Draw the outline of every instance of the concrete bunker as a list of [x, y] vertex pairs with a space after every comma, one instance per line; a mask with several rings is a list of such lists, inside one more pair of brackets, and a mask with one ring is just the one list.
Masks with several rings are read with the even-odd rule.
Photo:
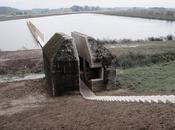
[[[112, 56], [108, 49], [107, 49], [102, 45], [98, 43], [95, 39], [89, 36], [76, 32], [72, 32], [73, 42], [71, 37], [69, 37], [64, 34], [55, 34], [43, 48], [44, 42], [44, 35], [29, 21], [27, 24], [33, 36], [43, 49], [44, 65], [45, 73], [47, 81], [49, 85], [49, 89], [53, 96], [54, 95], [58, 95], [62, 94], [64, 90], [71, 90], [71, 88], [77, 88], [79, 85], [80, 80], [79, 82], [80, 77], [87, 84], [91, 90], [95, 91], [105, 89], [111, 90], [112, 89], [116, 89], [116, 84], [115, 80], [116, 76], [116, 69], [111, 66]], [[60, 45], [65, 46], [63, 41], [66, 40], [67, 39], [71, 39], [70, 45], [72, 46], [72, 49], [66, 49], [60, 48]], [[60, 62], [57, 62], [60, 60], [56, 60], [54, 59], [59, 59], [60, 56], [63, 55], [67, 55], [74, 56], [75, 59], [72, 58], [71, 60], [67, 59], [61, 58]], [[66, 62], [69, 64], [71, 63], [70, 67], [63, 66]], [[66, 70], [74, 69], [75, 70], [68, 72], [70, 73], [66, 73], [65, 68], [67, 68]], [[68, 50], [74, 50], [69, 52]], [[62, 53], [59, 55], [55, 55], [58, 54]], [[64, 40], [60, 40], [63, 38]]]
[[108, 80], [108, 76], [109, 72], [108, 67], [111, 65], [112, 57], [111, 53], [105, 47], [98, 43], [95, 39], [91, 37], [78, 32], [72, 32], [72, 36], [74, 41], [76, 44], [77, 49], [79, 57], [80, 65], [80, 76], [81, 78], [92, 91], [97, 91], [106, 89], [106, 87]]
[[43, 48], [44, 69], [45, 71], [46, 79], [49, 86], [48, 87], [49, 93], [53, 96], [57, 96], [61, 95], [66, 91], [68, 91], [78, 89], [79, 85], [79, 60], [77, 50], [75, 45], [71, 37], [66, 35], [62, 33], [56, 33], [46, 44]]
[[110, 70], [108, 69], [111, 64], [112, 58], [112, 56], [108, 49], [107, 49], [102, 45], [98, 43], [95, 39], [86, 35], [76, 32], [72, 32], [72, 37], [66, 35], [62, 33], [56, 33], [46, 44], [43, 48], [44, 67], [46, 78], [48, 84], [48, 88], [49, 92], [52, 96], [58, 96], [62, 95], [65, 91], [69, 91], [74, 90], [79, 88], [79, 83], [80, 78], [92, 91], [98, 91], [107, 89], [107, 84], [109, 81], [109, 76]]

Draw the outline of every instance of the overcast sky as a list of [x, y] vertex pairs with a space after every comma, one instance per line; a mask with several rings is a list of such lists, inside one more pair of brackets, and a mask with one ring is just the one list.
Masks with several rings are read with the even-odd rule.
[[73, 5], [89, 5], [93, 6], [110, 7], [164, 7], [175, 8], [175, 0], [0, 0], [0, 6], [8, 6], [15, 7], [20, 9], [24, 9], [41, 8], [54, 8], [69, 7]]

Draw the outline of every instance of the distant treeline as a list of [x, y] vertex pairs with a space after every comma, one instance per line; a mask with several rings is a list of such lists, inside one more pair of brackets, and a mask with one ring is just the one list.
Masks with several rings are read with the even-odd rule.
[[170, 41], [175, 40], [175, 36], [171, 35], [167, 35], [166, 37], [160, 36], [162, 37], [149, 37], [144, 40], [144, 39], [133, 40], [131, 39], [127, 39], [113, 40], [108, 40], [104, 39], [100, 40], [102, 39], [97, 39], [97, 42], [101, 44], [112, 44], [123, 43], [138, 42], [153, 41]]
[[14, 8], [8, 7], [0, 7], [0, 17], [1, 15], [4, 16], [10, 16], [8, 15], [12, 16], [27, 15], [32, 15], [36, 14], [34, 15], [39, 14], [37, 15], [46, 14], [46, 15], [49, 14], [66, 13], [76, 12], [85, 11], [96, 11], [101, 9], [100, 7], [96, 6], [90, 6], [84, 5], [86, 6], [79, 6], [75, 5], [69, 8], [65, 8], [53, 9], [47, 9], [47, 8], [45, 9], [39, 8], [28, 10], [22, 10]]
[[175, 19], [175, 9], [169, 8], [125, 8], [117, 9], [118, 8], [108, 11], [101, 11], [97, 13], [99, 13], [107, 15], [125, 16], [130, 17], [134, 17], [147, 18], [154, 19], [167, 20], [174, 21]]
[[17, 19], [15, 18], [19, 19], [25, 17], [37, 17], [55, 15], [63, 14], [80, 13], [95, 13], [109, 15], [123, 16], [130, 17], [137, 17], [142, 18], [157, 19], [164, 20], [175, 21], [175, 9], [169, 8], [135, 8], [137, 7], [131, 8], [104, 8], [97, 6], [86, 6], [88, 5], [82, 6], [75, 5], [69, 8], [48, 9], [39, 8], [28, 10], [22, 10], [14, 8], [8, 7], [0, 7], [0, 21], [5, 20]]

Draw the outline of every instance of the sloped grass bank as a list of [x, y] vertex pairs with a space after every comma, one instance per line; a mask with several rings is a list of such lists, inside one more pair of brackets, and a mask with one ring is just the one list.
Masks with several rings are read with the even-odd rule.
[[167, 91], [174, 92], [175, 90], [175, 61], [171, 61], [171, 62], [164, 63], [152, 65], [150, 66], [139, 67], [126, 69], [117, 69], [116, 74], [117, 72], [117, 81], [118, 85], [127, 87], [128, 88], [133, 90], [142, 91]]
[[[113, 65], [118, 68], [125, 68], [123, 69], [134, 67], [150, 65], [155, 64], [167, 62], [174, 61], [175, 59], [175, 41], [167, 41], [163, 42], [150, 42], [136, 43], [132, 43], [133, 48], [131, 45], [125, 44], [121, 44], [121, 46], [117, 46], [113, 48], [109, 48], [109, 49], [114, 56]], [[125, 47], [120, 47], [123, 46]]]
[[130, 53], [126, 54], [128, 55], [123, 55], [115, 58], [114, 61], [115, 66], [120, 68], [124, 68], [124, 69], [133, 67], [142, 66], [151, 65], [160, 63], [164, 63], [168, 62], [173, 61], [175, 60], [175, 52], [169, 52], [163, 53], [151, 54], [153, 55], [149, 54], [145, 55], [143, 54], [130, 52]]

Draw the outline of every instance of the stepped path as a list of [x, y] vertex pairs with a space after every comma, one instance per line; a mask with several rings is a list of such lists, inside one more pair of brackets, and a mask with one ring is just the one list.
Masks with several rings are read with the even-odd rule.
[[173, 95], [164, 95], [148, 96], [96, 96], [86, 85], [81, 79], [80, 82], [80, 92], [83, 97], [88, 100], [100, 101], [104, 101], [115, 102], [113, 101], [122, 102], [132, 102], [149, 103], [175, 103], [175, 96]]

